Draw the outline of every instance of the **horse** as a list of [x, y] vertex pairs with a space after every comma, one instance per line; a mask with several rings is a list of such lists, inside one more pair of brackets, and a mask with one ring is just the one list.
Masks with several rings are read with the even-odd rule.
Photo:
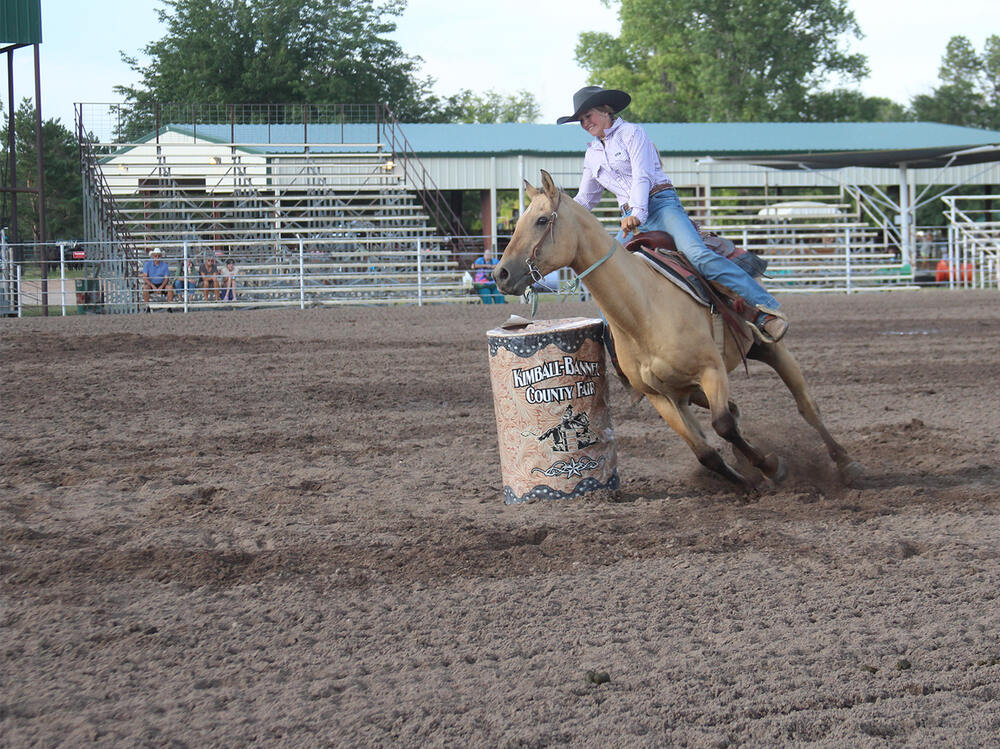
[[[647, 398], [670, 427], [688, 444], [702, 465], [753, 495], [767, 479], [777, 485], [788, 476], [783, 459], [774, 453], [764, 454], [744, 438], [739, 425], [739, 408], [730, 398], [729, 373], [746, 358], [760, 361], [774, 369], [793, 396], [800, 414], [819, 434], [844, 483], [851, 486], [863, 475], [863, 467], [828, 433], [798, 364], [783, 341], [771, 342], [753, 334], [748, 322], [737, 321], [748, 347], [727, 328], [722, 346], [713, 339], [712, 311], [663, 278], [644, 260], [625, 249], [588, 210], [560, 190], [546, 171], [541, 170], [541, 190], [524, 181], [530, 203], [520, 217], [510, 241], [492, 274], [502, 294], [521, 295], [529, 285], [557, 268], [570, 267], [583, 279], [609, 325], [621, 371], [630, 385]], [[690, 406], [694, 405], [710, 408], [712, 428], [755, 468], [743, 473], [728, 463], [708, 441]]]

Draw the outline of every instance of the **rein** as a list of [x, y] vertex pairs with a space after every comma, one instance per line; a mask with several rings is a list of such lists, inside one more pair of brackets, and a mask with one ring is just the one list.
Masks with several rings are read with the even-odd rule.
[[579, 288], [581, 280], [590, 273], [595, 270], [611, 257], [614, 253], [617, 247], [617, 243], [613, 241], [612, 246], [609, 252], [581, 273], [576, 276], [572, 281], [567, 284], [567, 290], [570, 294], [576, 292]]

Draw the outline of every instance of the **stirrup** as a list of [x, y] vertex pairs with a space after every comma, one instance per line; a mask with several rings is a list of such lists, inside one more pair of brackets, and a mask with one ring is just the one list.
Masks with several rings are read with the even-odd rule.
[[[765, 316], [763, 322], [759, 325], [755, 322], [751, 327], [756, 337], [762, 342], [768, 344], [778, 343], [786, 334], [789, 326], [787, 318], [784, 314], [777, 310], [760, 305], [756, 305], [756, 309]], [[764, 330], [764, 326], [768, 322], [769, 318], [776, 318], [784, 322], [784, 326], [780, 333], [775, 337], [770, 335]]]

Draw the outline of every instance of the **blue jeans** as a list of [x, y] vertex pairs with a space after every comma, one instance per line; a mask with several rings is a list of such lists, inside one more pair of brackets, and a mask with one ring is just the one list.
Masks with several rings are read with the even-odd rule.
[[[678, 250], [685, 255], [697, 271], [707, 279], [717, 281], [735, 292], [752, 305], [778, 309], [781, 305], [759, 283], [741, 268], [728, 259], [707, 248], [683, 207], [675, 191], [671, 189], [655, 193], [649, 200], [649, 214], [646, 221], [638, 227], [638, 232], [665, 231], [672, 235]], [[625, 240], [620, 229], [617, 238], [620, 243]]]
[[481, 299], [483, 304], [506, 304], [505, 297], [499, 291], [495, 282], [490, 284], [478, 285], [476, 290]]

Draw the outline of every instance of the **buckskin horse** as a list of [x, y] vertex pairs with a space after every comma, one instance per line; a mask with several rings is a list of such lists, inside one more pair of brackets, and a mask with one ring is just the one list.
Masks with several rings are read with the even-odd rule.
[[713, 337], [712, 312], [681, 289], [661, 277], [647, 262], [618, 243], [592, 214], [556, 187], [550, 175], [543, 170], [541, 190], [525, 182], [529, 202], [493, 275], [502, 294], [519, 295], [534, 281], [561, 267], [571, 267], [586, 284], [605, 317], [613, 339], [620, 367], [631, 386], [647, 397], [668, 425], [684, 439], [702, 465], [753, 494], [763, 479], [758, 473], [737, 471], [708, 441], [691, 409], [692, 404], [710, 408], [712, 428], [765, 477], [778, 484], [788, 474], [780, 456], [762, 453], [740, 434], [737, 405], [730, 400], [729, 374], [745, 357], [763, 362], [774, 369], [793, 395], [801, 416], [818, 432], [846, 485], [859, 480], [864, 470], [827, 431], [797, 363], [783, 342], [771, 343], [753, 337], [746, 321], [736, 321], [750, 347], [737, 340], [733, 331], [727, 328], [721, 345]]

